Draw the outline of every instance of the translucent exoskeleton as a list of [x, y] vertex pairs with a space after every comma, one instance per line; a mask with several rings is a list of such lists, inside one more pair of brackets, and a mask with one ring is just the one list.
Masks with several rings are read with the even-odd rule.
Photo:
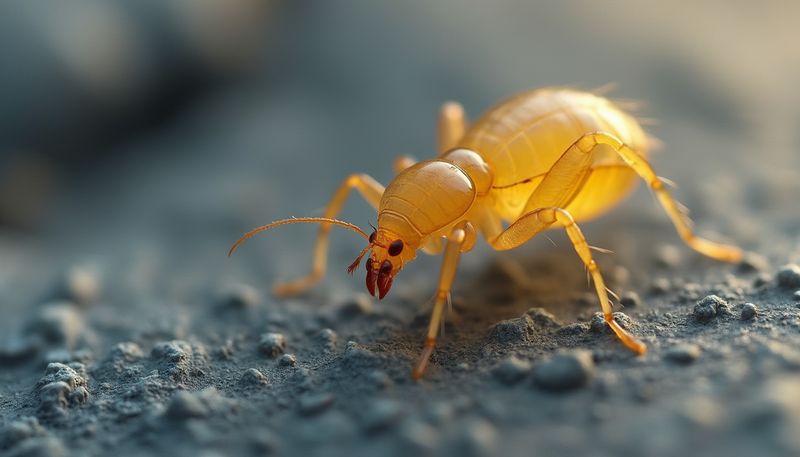
[[[508, 250], [520, 246], [546, 229], [563, 228], [593, 280], [604, 319], [627, 348], [641, 355], [647, 346], [615, 322], [605, 283], [578, 223], [600, 215], [623, 200], [640, 177], [653, 191], [683, 240], [692, 248], [705, 255], [722, 261], [735, 262], [743, 255], [737, 247], [716, 243], [696, 236], [682, 207], [673, 199], [646, 159], [651, 140], [636, 120], [611, 101], [592, 93], [560, 88], [546, 88], [523, 93], [496, 105], [470, 127], [461, 104], [445, 102], [438, 118], [438, 157], [417, 163], [405, 156], [394, 161], [397, 176], [386, 188], [366, 174], [354, 174], [346, 178], [329, 203], [323, 217], [287, 219], [252, 230], [239, 239], [230, 252], [248, 237], [279, 225], [306, 222], [321, 223], [309, 275], [275, 287], [276, 294], [284, 296], [302, 292], [324, 277], [330, 228], [336, 224], [360, 233], [369, 242], [347, 270], [352, 273], [366, 253], [366, 286], [370, 293], [384, 299], [397, 273], [413, 260], [420, 249], [429, 254], [444, 253], [424, 349], [411, 374], [416, 380], [422, 376], [433, 351], [461, 254], [472, 249], [479, 232], [494, 250]], [[353, 225], [335, 219], [351, 190], [356, 189], [377, 211], [377, 228], [369, 235]]]

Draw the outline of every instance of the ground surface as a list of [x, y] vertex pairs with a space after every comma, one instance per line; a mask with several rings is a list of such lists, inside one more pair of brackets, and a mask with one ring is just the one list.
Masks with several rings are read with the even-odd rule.
[[[408, 11], [362, 4], [286, 13], [280, 22], [285, 48], [265, 64], [267, 78], [211, 97], [148, 136], [120, 146], [101, 166], [66, 174], [44, 220], [31, 232], [3, 230], [0, 240], [0, 455], [425, 455], [798, 455], [800, 444], [800, 271], [783, 265], [800, 263], [800, 101], [791, 88], [799, 75], [790, 13], [756, 20], [763, 12], [711, 7], [693, 13], [638, 9], [623, 5], [600, 11], [591, 3], [561, 7], [532, 7], [505, 1], [498, 10], [420, 5]], [[700, 233], [741, 245], [750, 253], [743, 264], [726, 265], [703, 258], [682, 245], [663, 213], [643, 187], [619, 208], [582, 228], [592, 244], [615, 252], [596, 255], [609, 284], [627, 304], [618, 319], [650, 346], [641, 358], [626, 351], [593, 315], [599, 308], [565, 236], [555, 232], [514, 253], [499, 255], [482, 246], [463, 259], [445, 334], [424, 380], [411, 382], [408, 369], [420, 350], [439, 258], [415, 260], [396, 280], [391, 294], [380, 303], [363, 295], [363, 277], [348, 278], [343, 270], [362, 246], [350, 233], [335, 232], [328, 280], [301, 299], [276, 299], [269, 284], [307, 271], [314, 228], [287, 229], [249, 243], [230, 260], [223, 254], [244, 230], [280, 217], [317, 214], [337, 184], [348, 172], [367, 171], [386, 183], [395, 153], [432, 156], [435, 109], [446, 99], [461, 99], [473, 117], [498, 99], [532, 86], [566, 83], [589, 87], [617, 81], [619, 97], [647, 100], [641, 115], [660, 119], [652, 130], [666, 145], [653, 159], [659, 173], [679, 183], [675, 194], [690, 207]], [[353, 203], [342, 217], [365, 227], [372, 216], [363, 203]], [[775, 24], [768, 35], [751, 24]]]

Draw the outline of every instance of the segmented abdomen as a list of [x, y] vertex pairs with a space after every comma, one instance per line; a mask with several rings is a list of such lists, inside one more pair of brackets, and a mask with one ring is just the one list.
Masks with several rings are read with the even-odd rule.
[[[494, 210], [506, 220], [516, 219], [542, 178], [568, 147], [584, 134], [599, 131], [611, 133], [642, 154], [646, 153], [647, 137], [636, 120], [608, 100], [590, 93], [564, 89], [542, 89], [519, 95], [498, 105], [489, 111], [468, 130], [458, 145], [478, 152], [491, 167], [494, 178], [492, 195]], [[575, 219], [583, 219], [599, 213], [618, 202], [630, 189], [635, 182], [635, 176], [613, 150], [603, 145], [595, 150], [594, 172], [584, 189], [574, 198], [571, 210]], [[524, 184], [512, 185], [526, 180], [530, 180]]]

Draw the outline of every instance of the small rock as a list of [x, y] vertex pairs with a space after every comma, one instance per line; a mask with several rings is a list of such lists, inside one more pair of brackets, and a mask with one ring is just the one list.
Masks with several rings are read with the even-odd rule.
[[267, 385], [269, 382], [268, 378], [262, 372], [255, 368], [250, 368], [244, 372], [240, 379], [240, 383], [247, 386], [260, 386]]
[[534, 367], [533, 373], [536, 384], [548, 391], [566, 391], [576, 389], [588, 384], [594, 373], [594, 364], [591, 352], [586, 350], [575, 350], [559, 353], [547, 360], [537, 363]]
[[400, 436], [404, 444], [410, 446], [410, 451], [414, 454], [421, 453], [425, 455], [433, 451], [436, 447], [439, 441], [439, 433], [435, 428], [421, 420], [409, 420], [404, 423], [400, 432]]
[[112, 360], [127, 363], [133, 363], [144, 357], [144, 353], [138, 344], [131, 342], [122, 342], [115, 345], [110, 352], [109, 356]]
[[374, 368], [380, 364], [380, 357], [376, 354], [353, 341], [349, 341], [344, 352], [343, 363], [351, 369]]
[[82, 307], [85, 307], [96, 301], [100, 293], [100, 282], [96, 273], [88, 269], [75, 267], [67, 271], [60, 286], [60, 298], [64, 298]]
[[319, 394], [308, 394], [301, 397], [299, 401], [299, 413], [304, 416], [310, 416], [318, 414], [329, 408], [335, 401], [334, 395], [330, 393], [323, 393]]
[[172, 419], [183, 420], [193, 418], [200, 418], [208, 416], [210, 412], [204, 402], [197, 396], [187, 391], [180, 391], [174, 394], [166, 410], [166, 415]]
[[27, 331], [41, 337], [46, 343], [70, 349], [74, 348], [79, 338], [83, 332], [84, 326], [83, 318], [79, 313], [74, 304], [67, 302], [56, 302], [45, 305], [40, 311], [38, 315], [27, 327]]
[[260, 351], [270, 357], [275, 358], [284, 353], [286, 348], [286, 340], [283, 334], [277, 333], [266, 333], [261, 335], [259, 346]]
[[666, 359], [676, 364], [687, 365], [697, 360], [700, 356], [702, 351], [697, 345], [691, 344], [680, 344], [669, 349], [665, 354]]
[[502, 321], [494, 325], [491, 331], [491, 336], [497, 343], [508, 344], [520, 343], [528, 341], [534, 331], [534, 320], [527, 314], [521, 317]]
[[218, 302], [221, 307], [225, 308], [242, 310], [255, 308], [260, 303], [261, 299], [259, 292], [253, 287], [245, 284], [235, 283], [223, 287], [219, 295]]
[[331, 351], [335, 350], [336, 346], [337, 336], [336, 332], [329, 328], [321, 329], [317, 335], [317, 339], [322, 345], [325, 351]]
[[214, 415], [215, 416], [234, 410], [237, 404], [236, 401], [223, 397], [216, 388], [212, 386], [197, 392], [179, 391], [173, 395], [165, 412], [165, 415], [173, 420], [182, 421], [189, 419], [204, 418]]
[[366, 376], [366, 379], [374, 386], [380, 389], [385, 389], [391, 384], [391, 380], [386, 372], [378, 369], [370, 371]]
[[758, 309], [756, 305], [752, 303], [745, 303], [742, 308], [741, 313], [741, 320], [745, 321], [754, 319], [758, 314]]
[[632, 308], [641, 306], [641, 299], [637, 292], [629, 291], [622, 294], [620, 298], [620, 303], [623, 307], [628, 308]]
[[69, 407], [85, 403], [89, 397], [85, 368], [81, 363], [72, 363], [68, 365], [60, 363], [49, 363], [44, 375], [37, 384], [40, 404], [39, 408], [40, 412], [46, 415], [65, 415]]
[[159, 371], [168, 374], [173, 380], [184, 382], [194, 376], [200, 376], [204, 374], [203, 368], [208, 360], [208, 356], [203, 346], [197, 344], [193, 345], [185, 341], [179, 340], [170, 341], [157, 343], [153, 348], [151, 352], [151, 357], [155, 359], [159, 365]]
[[671, 287], [669, 280], [666, 278], [661, 277], [653, 280], [650, 286], [650, 293], [655, 295], [659, 295], [667, 293]]
[[739, 264], [739, 271], [746, 273], [751, 273], [763, 271], [767, 270], [769, 264], [766, 258], [758, 254], [750, 252], [746, 252]]
[[776, 274], [776, 279], [779, 286], [784, 288], [793, 289], [800, 288], [800, 267], [796, 264], [789, 264], [781, 267]]
[[537, 328], [556, 328], [562, 325], [553, 314], [546, 310], [542, 308], [530, 308], [525, 314], [530, 317]]
[[10, 452], [3, 455], [6, 457], [62, 457], [68, 454], [61, 440], [53, 436], [38, 436], [21, 442]]
[[4, 426], [0, 431], [0, 451], [12, 448], [19, 443], [35, 436], [45, 436], [46, 430], [40, 425], [38, 420], [34, 417], [23, 417]]
[[396, 401], [388, 399], [377, 399], [370, 402], [363, 413], [362, 420], [363, 429], [368, 433], [376, 433], [387, 429], [392, 425], [396, 423], [403, 414], [403, 409], [400, 403]]
[[503, 383], [507, 385], [512, 385], [517, 383], [530, 373], [531, 367], [530, 362], [521, 359], [515, 356], [510, 356], [497, 365], [493, 371], [494, 376]]
[[800, 290], [796, 290], [793, 295], [793, 299], [800, 302]]
[[32, 357], [37, 353], [39, 349], [38, 345], [34, 342], [35, 338], [14, 337], [0, 342], [0, 364], [6, 365], [10, 365], [24, 362]]
[[495, 427], [485, 420], [477, 418], [470, 418], [457, 433], [454, 455], [467, 456], [486, 456], [495, 455], [495, 450], [497, 439], [497, 433]]
[[297, 360], [294, 354], [284, 354], [279, 358], [278, 362], [279, 366], [286, 367], [293, 367], [297, 366]]
[[680, 249], [673, 245], [662, 245], [657, 248], [655, 258], [656, 265], [665, 268], [676, 268], [680, 263], [682, 254]]
[[[613, 331], [605, 320], [604, 314], [601, 312], [595, 312], [589, 324], [589, 330], [593, 333], [600, 333], [611, 334]], [[624, 312], [614, 312], [613, 315], [614, 320], [622, 327], [626, 329], [630, 328], [632, 321]]]
[[694, 308], [693, 315], [696, 320], [703, 323], [708, 322], [716, 317], [722, 311], [728, 311], [728, 303], [716, 295], [709, 295], [698, 301]]
[[339, 305], [337, 312], [340, 317], [345, 319], [368, 314], [373, 313], [373, 305], [371, 297], [365, 294], [358, 294]]

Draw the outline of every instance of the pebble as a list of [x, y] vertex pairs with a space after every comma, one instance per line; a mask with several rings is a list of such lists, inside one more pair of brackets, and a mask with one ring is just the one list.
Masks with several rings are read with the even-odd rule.
[[240, 383], [247, 386], [260, 386], [267, 385], [269, 381], [266, 375], [259, 370], [255, 368], [248, 368], [243, 374], [240, 379]]
[[85, 367], [79, 363], [64, 364], [60, 363], [49, 363], [44, 375], [37, 384], [39, 397], [39, 411], [46, 415], [66, 415], [68, 408], [72, 406], [82, 404], [88, 401], [89, 397], [87, 386]]
[[530, 308], [525, 314], [530, 317], [537, 328], [555, 328], [559, 327], [563, 325], [553, 314], [546, 310], [542, 308]]
[[469, 418], [458, 431], [455, 446], [456, 451], [452, 454], [463, 456], [487, 456], [494, 455], [497, 439], [497, 431], [488, 421], [478, 418]]
[[246, 284], [237, 283], [224, 286], [219, 295], [218, 302], [221, 307], [242, 310], [255, 308], [261, 301], [261, 297], [259, 291], [253, 287]]
[[426, 454], [433, 451], [436, 448], [439, 441], [439, 432], [432, 426], [420, 420], [407, 420], [403, 425], [400, 431], [400, 437], [404, 444], [410, 447], [413, 454], [421, 453]]
[[70, 302], [62, 301], [60, 302], [54, 302], [44, 305], [32, 322], [27, 327], [28, 332], [35, 334], [42, 338], [44, 342], [69, 349], [74, 348], [84, 329], [84, 322], [75, 305]]
[[328, 352], [335, 350], [336, 346], [337, 338], [336, 332], [328, 328], [320, 330], [317, 336], [318, 341], [322, 344], [324, 350]]
[[800, 290], [798, 290], [794, 292], [793, 297], [794, 300], [800, 302]]
[[64, 446], [61, 440], [53, 436], [39, 436], [24, 441], [18, 444], [12, 451], [3, 455], [6, 457], [62, 457], [67, 455], [67, 451]]
[[330, 393], [321, 393], [317, 394], [307, 394], [300, 397], [299, 404], [299, 413], [304, 416], [311, 416], [316, 415], [326, 410], [331, 406], [332, 406], [336, 399], [334, 395]]
[[766, 258], [758, 254], [750, 252], [744, 253], [744, 255], [739, 265], [739, 271], [746, 273], [751, 273], [763, 271], [768, 270], [769, 264]]
[[261, 335], [259, 345], [260, 351], [269, 357], [275, 358], [284, 353], [286, 348], [286, 339], [283, 334], [277, 333], [266, 333]]
[[663, 245], [656, 248], [655, 259], [656, 265], [665, 268], [676, 268], [680, 263], [682, 255], [682, 251], [673, 245]]
[[29, 359], [35, 355], [39, 349], [38, 344], [31, 338], [17, 337], [13, 337], [7, 340], [0, 341], [0, 364], [9, 365], [23, 362]]
[[628, 308], [632, 308], [641, 306], [641, 299], [637, 292], [629, 291], [622, 294], [620, 298], [620, 303], [623, 307]]
[[164, 414], [170, 418], [179, 421], [183, 421], [187, 419], [204, 418], [211, 416], [216, 416], [236, 409], [237, 401], [223, 397], [215, 387], [211, 386], [203, 389], [197, 392], [179, 391], [173, 395]]
[[[604, 333], [609, 334], [613, 332], [608, 324], [605, 320], [603, 312], [595, 312], [589, 324], [589, 330], [593, 333]], [[632, 321], [624, 312], [614, 312], [613, 315], [614, 320], [622, 327], [626, 329], [630, 328]]]
[[702, 322], [707, 322], [713, 319], [718, 315], [722, 315], [729, 312], [729, 307], [726, 301], [716, 295], [709, 295], [698, 301], [693, 310], [693, 315], [696, 320]]
[[397, 422], [403, 414], [403, 409], [401, 404], [395, 400], [387, 399], [377, 399], [371, 401], [366, 407], [363, 412], [362, 421], [362, 425], [366, 433], [377, 433], [385, 430], [389, 428]]
[[343, 361], [346, 366], [351, 369], [374, 368], [380, 364], [380, 357], [376, 354], [353, 341], [348, 341], [344, 352]]
[[550, 358], [536, 364], [533, 371], [535, 383], [543, 389], [551, 391], [569, 391], [585, 386], [590, 381], [594, 374], [594, 364], [591, 352], [586, 350], [572, 350], [558, 353]]
[[0, 450], [10, 449], [19, 443], [30, 438], [37, 436], [42, 436], [46, 434], [46, 430], [40, 424], [36, 417], [23, 417], [4, 426], [0, 431]]
[[338, 305], [337, 313], [341, 318], [348, 319], [363, 315], [371, 314], [373, 311], [373, 305], [371, 297], [365, 294], [358, 294]]
[[669, 280], [666, 278], [661, 277], [653, 280], [650, 286], [650, 293], [656, 295], [664, 294], [670, 290], [671, 286]]
[[682, 365], [687, 365], [696, 361], [701, 355], [702, 351], [697, 345], [691, 344], [680, 344], [669, 349], [665, 354], [666, 359], [674, 363]]
[[741, 320], [745, 321], [754, 319], [758, 314], [758, 309], [756, 305], [752, 303], [745, 303], [742, 308], [741, 313]]
[[294, 354], [284, 354], [279, 358], [278, 362], [279, 366], [286, 367], [293, 367], [297, 366], [297, 360]]
[[526, 360], [521, 359], [515, 356], [510, 356], [505, 359], [496, 366], [493, 371], [494, 376], [502, 383], [508, 385], [512, 385], [517, 383], [527, 376], [531, 370], [531, 364]]
[[157, 343], [153, 348], [151, 352], [151, 357], [156, 360], [159, 365], [159, 371], [167, 374], [175, 380], [183, 382], [192, 377], [204, 374], [202, 368], [208, 359], [207, 353], [203, 347], [199, 345], [194, 345], [182, 340], [174, 340], [170, 341]]
[[491, 332], [491, 336], [496, 342], [504, 344], [510, 344], [528, 342], [534, 330], [534, 320], [527, 314], [521, 317], [502, 321], [493, 326]]
[[779, 286], [784, 288], [795, 289], [800, 288], [800, 267], [796, 264], [788, 264], [781, 267], [776, 274], [776, 279]]
[[96, 301], [100, 294], [100, 282], [96, 273], [88, 269], [76, 267], [68, 270], [63, 277], [59, 295], [82, 307], [86, 307]]

